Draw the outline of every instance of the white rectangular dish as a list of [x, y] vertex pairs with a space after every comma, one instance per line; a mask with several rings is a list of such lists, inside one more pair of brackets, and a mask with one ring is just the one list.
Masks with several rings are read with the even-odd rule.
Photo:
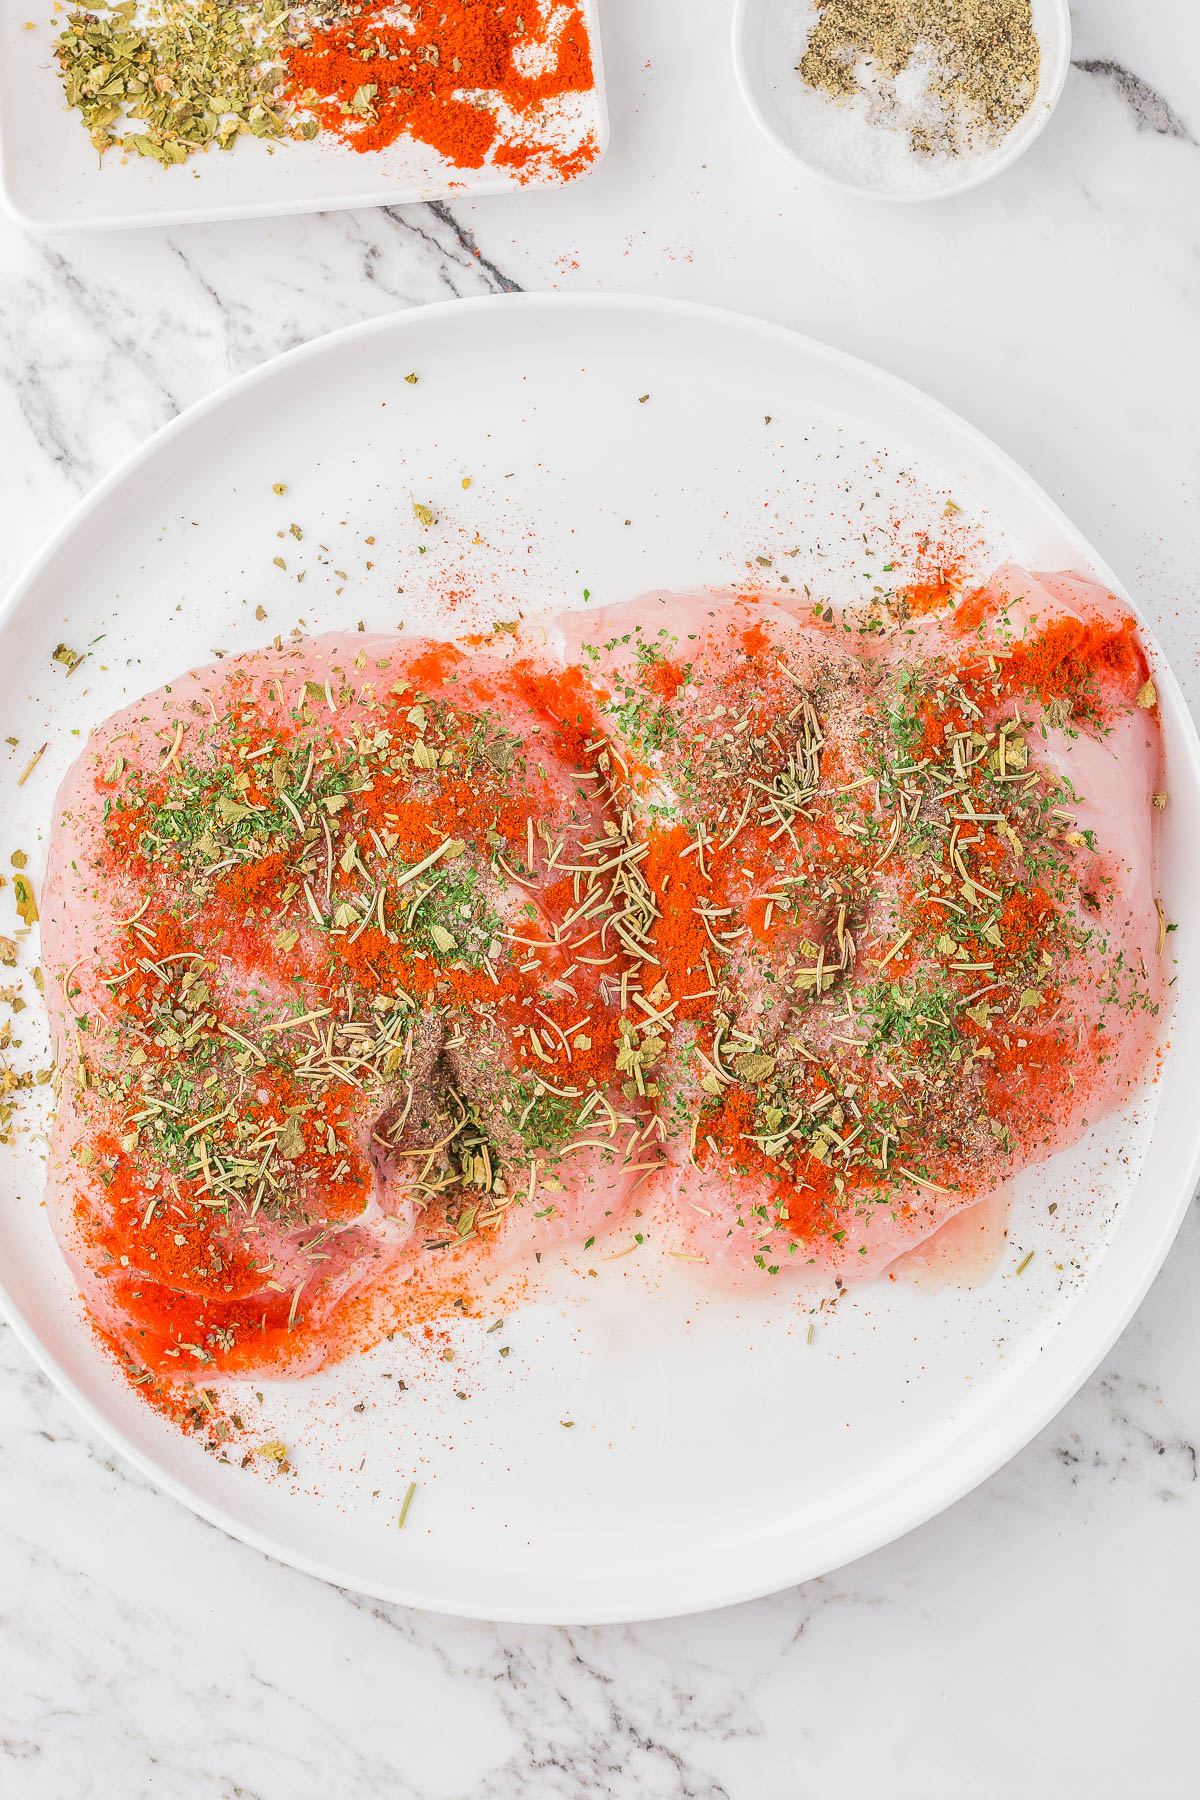
[[[53, 45], [66, 20], [66, 9], [53, 21], [41, 9], [11, 1], [0, 10], [0, 201], [22, 227], [40, 234], [248, 218], [466, 197], [562, 184], [557, 179], [485, 163], [481, 169], [458, 169], [429, 146], [404, 136], [385, 149], [362, 153], [323, 136], [304, 143], [275, 143], [243, 136], [228, 153], [215, 148], [168, 169], [147, 158], [108, 151], [102, 162], [90, 143], [81, 115], [67, 106]], [[581, 0], [592, 53], [594, 85], [587, 93], [567, 96], [572, 143], [593, 135], [602, 157], [609, 139], [596, 0]]]

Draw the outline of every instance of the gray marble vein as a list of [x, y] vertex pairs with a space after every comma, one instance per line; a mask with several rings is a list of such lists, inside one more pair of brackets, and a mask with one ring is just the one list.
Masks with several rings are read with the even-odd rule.
[[1182, 140], [1194, 146], [1197, 140], [1185, 122], [1157, 89], [1127, 68], [1112, 59], [1077, 59], [1072, 65], [1083, 73], [1096, 78], [1114, 90], [1132, 113], [1138, 130]]
[[[442, 237], [458, 253], [464, 267], [471, 273], [482, 273], [491, 291], [502, 293], [522, 292], [521, 285], [505, 273], [479, 249], [474, 232], [457, 220], [450, 207], [444, 202], [432, 202], [425, 209], [440, 229]], [[402, 221], [409, 229], [421, 230], [414, 220], [410, 218]], [[394, 216], [394, 209], [383, 209]]]

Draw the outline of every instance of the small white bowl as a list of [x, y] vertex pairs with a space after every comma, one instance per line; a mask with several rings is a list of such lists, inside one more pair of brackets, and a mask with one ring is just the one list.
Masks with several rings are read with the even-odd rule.
[[789, 158], [819, 180], [847, 192], [888, 201], [921, 201], [961, 194], [984, 183], [1013, 164], [1041, 134], [1061, 95], [1070, 65], [1072, 33], [1068, 0], [1031, 0], [1033, 22], [1041, 50], [1040, 82], [1033, 104], [992, 155], [963, 161], [961, 174], [951, 165], [947, 181], [912, 188], [862, 183], [843, 177], [815, 160], [806, 145], [802, 109], [807, 91], [796, 67], [802, 53], [810, 8], [805, 0], [736, 0], [733, 27], [733, 60], [738, 83], [749, 110], [767, 137]]

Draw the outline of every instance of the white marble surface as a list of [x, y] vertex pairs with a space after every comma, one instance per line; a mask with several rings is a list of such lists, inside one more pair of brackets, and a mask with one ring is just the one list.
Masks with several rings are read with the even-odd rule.
[[[1200, 1580], [1200, 1213], [1195, 1208], [1162, 1276], [1107, 1364], [1037, 1442], [979, 1491], [906, 1540], [807, 1588], [698, 1620], [624, 1628], [554, 1630], [455, 1623], [361, 1601], [273, 1564], [199, 1523], [111, 1458], [0, 1327], [0, 1793], [15, 1800], [327, 1800], [541, 1800], [803, 1800], [825, 1792], [919, 1800], [1194, 1795]], [[1059, 114], [1025, 161], [999, 182], [961, 200], [895, 210], [843, 199], [804, 181], [765, 144], [739, 107], [728, 56], [728, 0], [604, 0], [614, 146], [601, 171], [574, 191], [444, 209], [416, 209], [35, 243], [0, 225], [0, 577], [12, 575], [79, 495], [155, 427], [232, 374], [322, 331], [400, 306], [511, 287], [645, 291], [718, 301], [799, 327], [904, 374], [965, 413], [1021, 459], [1085, 529], [1157, 618], [1192, 701], [1200, 701], [1200, 355], [1200, 12], [1186, 0], [1076, 0], [1076, 63]]]

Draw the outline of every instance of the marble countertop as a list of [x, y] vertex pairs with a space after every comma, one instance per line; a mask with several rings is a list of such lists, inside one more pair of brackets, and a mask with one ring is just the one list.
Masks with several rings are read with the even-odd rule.
[[[0, 1326], [0, 1792], [14, 1800], [285, 1800], [515, 1800], [516, 1796], [658, 1800], [798, 1800], [823, 1791], [923, 1800], [1194, 1794], [1200, 1598], [1200, 1211], [1194, 1208], [1163, 1273], [1123, 1339], [1080, 1395], [1021, 1456], [946, 1514], [893, 1546], [808, 1587], [703, 1618], [624, 1628], [496, 1627], [424, 1616], [328, 1588], [224, 1538], [113, 1459]], [[1200, 13], [1185, 1], [1076, 0], [1075, 64], [1058, 115], [1027, 157], [997, 183], [956, 201], [896, 209], [841, 197], [806, 180], [768, 147], [740, 106], [729, 63], [729, 0], [603, 0], [614, 146], [598, 173], [572, 191], [482, 202], [35, 242], [0, 222], [0, 571], [6, 581], [89, 487], [153, 429], [233, 374], [333, 327], [437, 298], [545, 288], [674, 294], [766, 315], [884, 365], [957, 408], [1018, 457], [1082, 527], [1155, 618], [1189, 697], [1200, 703], [1200, 361], [1195, 348], [1200, 279]]]

